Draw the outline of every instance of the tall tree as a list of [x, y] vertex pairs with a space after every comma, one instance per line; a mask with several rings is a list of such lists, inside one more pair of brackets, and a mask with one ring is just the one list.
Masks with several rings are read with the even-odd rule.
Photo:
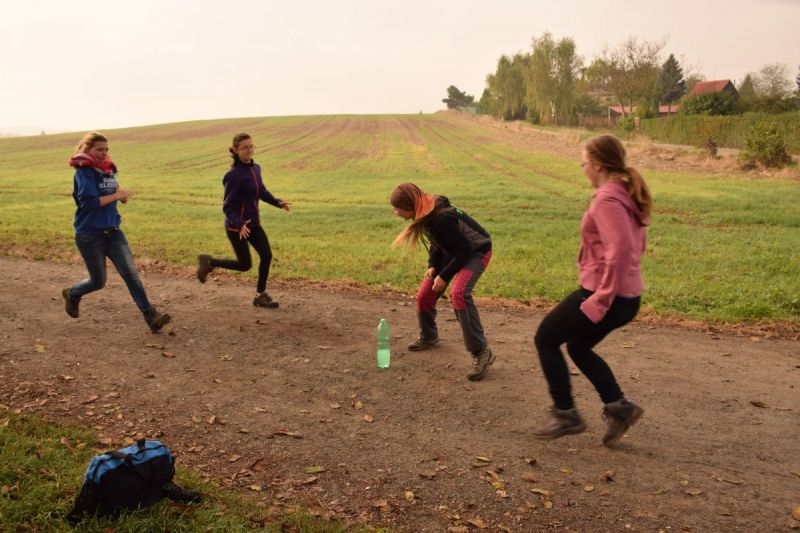
[[670, 54], [661, 69], [658, 80], [658, 95], [660, 100], [666, 103], [670, 104], [677, 101], [686, 94], [685, 80], [683, 78], [683, 71], [673, 54]]
[[760, 96], [783, 98], [789, 95], [791, 91], [791, 83], [786, 65], [782, 63], [775, 63], [763, 66], [759, 71], [755, 80], [757, 94]]
[[609, 94], [623, 109], [630, 108], [638, 102], [651, 100], [655, 95], [657, 88], [656, 84], [659, 73], [659, 56], [666, 42], [652, 42], [644, 40], [640, 41], [635, 37], [631, 37], [612, 49], [606, 48], [592, 63], [587, 70], [587, 75], [592, 81], [594, 87]]
[[526, 79], [526, 105], [542, 123], [572, 124], [575, 119], [576, 97], [576, 80], [580, 71], [581, 61], [577, 55], [574, 40], [570, 38], [565, 38], [555, 41], [550, 33], [544, 33], [541, 37], [532, 39], [532, 47]]
[[796, 85], [795, 94], [796, 98], [800, 99], [800, 65], [798, 68], [798, 73], [795, 80], [796, 81]]
[[465, 92], [460, 91], [456, 86], [452, 85], [447, 88], [447, 97], [441, 101], [446, 104], [448, 109], [454, 109], [463, 110], [474, 103], [474, 96], [465, 93]]
[[748, 73], [738, 88], [738, 92], [741, 98], [746, 99], [750, 99], [756, 96], [753, 79], [753, 75], [750, 73]]

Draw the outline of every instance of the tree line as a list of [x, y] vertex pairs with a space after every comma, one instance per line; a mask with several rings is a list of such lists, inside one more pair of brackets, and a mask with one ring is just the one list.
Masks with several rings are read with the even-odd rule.
[[605, 115], [609, 106], [618, 106], [624, 116], [632, 112], [644, 118], [658, 115], [660, 104], [674, 104], [680, 101], [680, 112], [684, 114], [729, 114], [753, 111], [776, 113], [800, 109], [800, 68], [793, 87], [786, 65], [778, 63], [766, 65], [757, 72], [747, 74], [738, 88], [738, 94], [712, 93], [686, 98], [694, 85], [705, 78], [702, 74], [691, 70], [686, 72], [672, 53], [662, 62], [666, 41], [651, 41], [630, 37], [613, 47], [607, 47], [588, 63], [577, 53], [575, 41], [570, 37], [556, 39], [548, 32], [532, 39], [530, 51], [499, 58], [495, 72], [487, 75], [485, 88], [477, 105], [472, 96], [451, 85], [443, 102], [451, 109], [470, 109], [507, 120], [524, 120], [547, 125], [576, 125], [583, 116]]

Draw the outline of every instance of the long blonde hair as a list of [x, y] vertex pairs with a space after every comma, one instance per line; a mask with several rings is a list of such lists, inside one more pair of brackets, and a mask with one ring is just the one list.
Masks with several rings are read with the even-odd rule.
[[84, 153], [88, 153], [91, 148], [98, 142], [108, 142], [107, 138], [102, 134], [98, 132], [89, 132], [83, 137], [79, 143], [76, 148], [75, 154]]
[[435, 210], [436, 196], [424, 192], [413, 183], [407, 182], [399, 185], [394, 189], [390, 197], [390, 203], [393, 207], [414, 213], [413, 222], [394, 239], [392, 246], [394, 248], [405, 243], [409, 248], [415, 249], [422, 235], [424, 222]]
[[591, 161], [602, 166], [608, 173], [621, 176], [621, 180], [626, 186], [629, 196], [643, 212], [648, 219], [652, 211], [653, 201], [649, 189], [644, 179], [638, 171], [626, 164], [626, 152], [620, 140], [611, 135], [602, 135], [590, 139], [585, 146], [586, 153]]

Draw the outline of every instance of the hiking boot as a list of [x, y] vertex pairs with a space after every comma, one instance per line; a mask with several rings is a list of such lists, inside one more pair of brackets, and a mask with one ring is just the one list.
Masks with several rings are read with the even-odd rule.
[[488, 371], [490, 365], [494, 362], [495, 357], [487, 345], [480, 351], [474, 354], [473, 357], [472, 367], [467, 376], [469, 380], [476, 381], [483, 379]]
[[145, 320], [150, 328], [151, 332], [156, 333], [160, 331], [164, 325], [168, 324], [171, 320], [170, 314], [165, 313], [161, 313], [153, 309], [152, 314], [145, 316]]
[[534, 430], [534, 437], [541, 439], [555, 439], [566, 435], [582, 433], [586, 428], [586, 425], [578, 412], [575, 408], [565, 410], [551, 407], [549, 412], [549, 416], [541, 426]]
[[205, 283], [208, 275], [214, 268], [211, 264], [212, 257], [209, 255], [202, 254], [198, 256], [198, 264], [197, 275], [198, 279], [201, 283]]
[[603, 415], [609, 425], [606, 433], [603, 438], [603, 444], [607, 446], [613, 446], [621, 439], [631, 426], [635, 424], [644, 412], [644, 409], [635, 404], [624, 398], [618, 401], [606, 404], [603, 409]]
[[198, 503], [201, 501], [202, 497], [201, 493], [183, 488], [172, 482], [169, 482], [161, 487], [163, 494], [171, 500], [175, 502], [187, 504], [188, 503]]
[[437, 337], [430, 339], [425, 339], [421, 337], [410, 343], [407, 347], [409, 351], [422, 351], [434, 346], [439, 343], [439, 338]]
[[271, 308], [275, 308], [279, 307], [279, 303], [274, 301], [265, 291], [253, 299], [253, 305], [257, 307]]
[[75, 318], [79, 318], [79, 305], [80, 299], [76, 299], [71, 297], [71, 288], [64, 288], [62, 291], [62, 296], [65, 302], [65, 308], [66, 312], [70, 317]]

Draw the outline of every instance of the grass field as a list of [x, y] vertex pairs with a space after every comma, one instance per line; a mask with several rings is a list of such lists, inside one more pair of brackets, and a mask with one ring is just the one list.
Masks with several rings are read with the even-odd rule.
[[[31, 415], [19, 415], [0, 409], [0, 531], [61, 531], [72, 530], [64, 520], [79, 492], [85, 470], [98, 445], [93, 435], [86, 430], [47, 423]], [[117, 518], [93, 518], [82, 521], [74, 531], [132, 533], [148, 531], [190, 532], [201, 531], [291, 531], [313, 533], [339, 533], [353, 530], [344, 524], [325, 521], [300, 511], [269, 517], [268, 508], [257, 505], [200, 478], [196, 472], [179, 468], [176, 479], [181, 485], [200, 491], [204, 496], [204, 503], [197, 505], [182, 505], [163, 500], [147, 510], [127, 513]]]
[[[290, 214], [262, 204], [262, 217], [276, 257], [271, 276], [282, 279], [344, 279], [414, 291], [425, 264], [422, 252], [405, 254], [388, 246], [404, 223], [391, 215], [387, 199], [392, 188], [401, 181], [412, 180], [428, 191], [447, 195], [493, 233], [494, 259], [478, 289], [478, 294], [525, 300], [540, 297], [556, 301], [576, 286], [575, 261], [579, 243], [579, 221], [591, 192], [577, 162], [505, 143], [498, 129], [436, 113], [431, 115], [324, 116], [238, 119], [182, 123], [108, 131], [112, 154], [120, 169], [119, 181], [139, 194], [121, 208], [124, 229], [138, 259], [194, 266], [197, 253], [232, 256], [221, 222], [222, 177], [228, 165], [226, 149], [234, 132], [247, 131], [253, 136], [269, 190], [294, 206]], [[658, 172], [644, 170], [657, 204], [644, 266], [646, 286], [644, 306], [655, 313], [715, 321], [770, 319], [798, 321], [800, 310], [800, 184], [788, 178], [762, 178]], [[0, 139], [0, 252], [42, 259], [75, 259], [76, 252], [72, 237], [72, 171], [65, 163], [82, 134]]]

